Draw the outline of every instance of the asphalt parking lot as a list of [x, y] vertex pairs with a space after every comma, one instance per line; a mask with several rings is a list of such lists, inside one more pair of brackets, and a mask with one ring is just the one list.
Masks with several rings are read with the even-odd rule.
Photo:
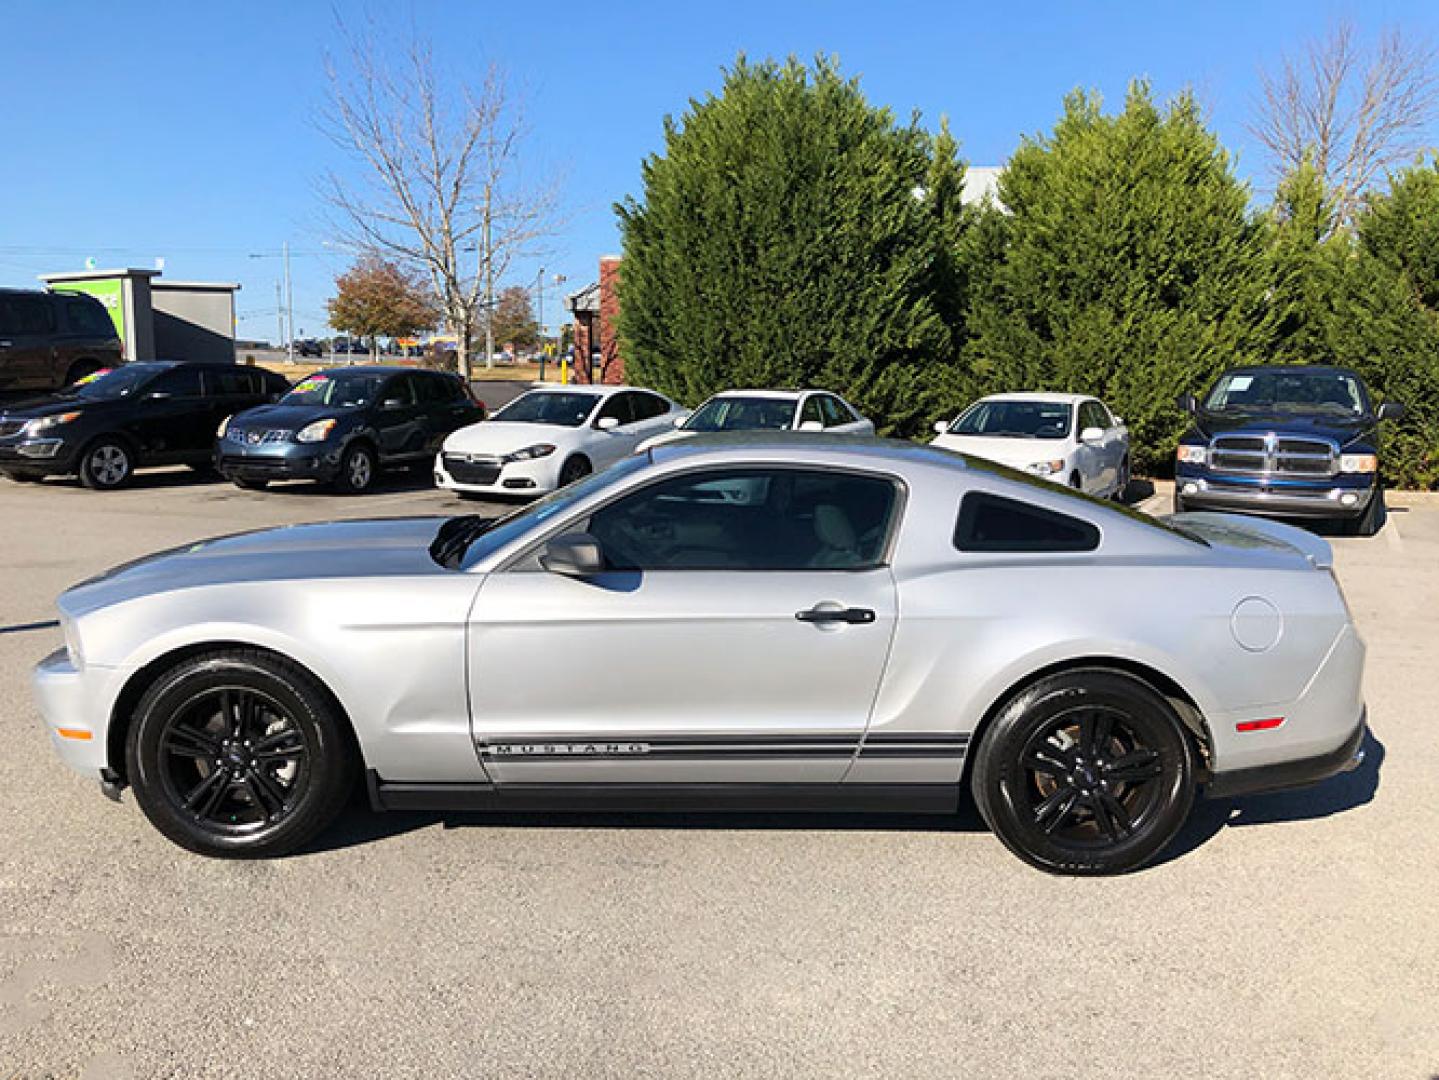
[[1431, 679], [1439, 645], [1439, 497], [1392, 497], [1388, 525], [1374, 539], [1333, 538], [1340, 575], [1370, 649], [1367, 690], [1374, 740], [1361, 770], [1309, 791], [1202, 804], [1172, 851], [1154, 867], [1123, 879], [1051, 879], [1014, 860], [969, 812], [952, 821], [882, 818], [377, 816], [357, 807], [308, 853], [276, 862], [220, 863], [185, 854], [152, 831], [129, 797], [117, 807], [55, 759], [28, 694], [27, 669], [59, 643], [52, 598], [70, 583], [154, 549], [267, 524], [360, 516], [486, 511], [410, 481], [393, 481], [371, 496], [344, 500], [297, 484], [254, 494], [178, 472], [146, 474], [131, 490], [98, 495], [65, 481], [0, 489], [0, 1077], [596, 1076], [1336, 1077], [1433, 1078], [1439, 1069], [1439, 798], [1439, 693]]

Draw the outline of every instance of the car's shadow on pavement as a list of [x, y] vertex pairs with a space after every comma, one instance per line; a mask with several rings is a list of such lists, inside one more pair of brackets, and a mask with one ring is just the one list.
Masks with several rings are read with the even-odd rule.
[[[369, 844], [438, 825], [446, 829], [483, 828], [677, 830], [956, 833], [981, 833], [988, 829], [965, 791], [954, 815], [846, 813], [647, 812], [451, 812], [373, 811], [359, 790], [342, 818], [297, 854], [306, 855]], [[1156, 867], [1181, 858], [1203, 846], [1226, 827], [1240, 827], [1325, 818], [1369, 803], [1377, 791], [1386, 748], [1369, 732], [1364, 743], [1365, 759], [1359, 768], [1308, 788], [1230, 799], [1197, 799], [1188, 821], [1171, 845], [1149, 867]]]
[[1371, 802], [1378, 789], [1385, 748], [1370, 730], [1366, 735], [1363, 747], [1365, 758], [1358, 768], [1309, 787], [1271, 793], [1224, 799], [1198, 799], [1187, 823], [1170, 846], [1151, 866], [1156, 866], [1180, 858], [1201, 847], [1226, 827], [1241, 827], [1318, 819], [1347, 811]]

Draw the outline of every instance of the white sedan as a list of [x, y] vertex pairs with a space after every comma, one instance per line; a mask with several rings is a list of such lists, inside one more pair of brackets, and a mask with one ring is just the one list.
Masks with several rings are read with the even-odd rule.
[[1095, 398], [1073, 394], [1015, 393], [988, 396], [976, 402], [951, 422], [936, 422], [934, 445], [994, 461], [1099, 497], [1121, 498], [1130, 480], [1129, 432], [1122, 420]]
[[875, 435], [875, 424], [838, 395], [825, 390], [730, 390], [712, 396], [686, 418], [674, 424], [678, 430], [648, 441], [640, 446], [641, 451], [691, 434], [751, 430], [827, 432], [832, 434]]
[[434, 463], [436, 485], [463, 494], [540, 494], [557, 489], [630, 455], [642, 441], [670, 429], [689, 414], [681, 406], [653, 391], [623, 386], [548, 387], [529, 391], [494, 413], [491, 419], [457, 430], [446, 439]]

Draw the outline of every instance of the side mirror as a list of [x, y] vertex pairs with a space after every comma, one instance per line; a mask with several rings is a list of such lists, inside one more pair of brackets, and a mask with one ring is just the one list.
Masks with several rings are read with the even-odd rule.
[[811, 420], [807, 420], [800, 423], [797, 430], [807, 432], [820, 432], [824, 430], [824, 425], [819, 421]]
[[940, 435], [947, 434], [951, 423], [941, 420], [935, 422], [932, 426], [935, 433]]
[[1194, 395], [1186, 392], [1178, 396], [1176, 400], [1177, 407], [1182, 411], [1192, 415], [1198, 411], [1198, 402]]
[[544, 569], [553, 573], [582, 578], [599, 574], [604, 570], [605, 562], [600, 543], [592, 534], [581, 532], [562, 534], [550, 540], [539, 557], [539, 562]]
[[1121, 426], [1125, 424], [1124, 418], [1116, 414], [1111, 414], [1114, 426]]
[[615, 429], [619, 426], [619, 421], [617, 417], [611, 416], [606, 416], [597, 420], [594, 426], [599, 430], [608, 431]]
[[1405, 406], [1398, 402], [1385, 402], [1379, 406], [1375, 418], [1380, 421], [1397, 420], [1401, 419], [1407, 411]]
[[1104, 429], [1097, 426], [1091, 426], [1082, 430], [1080, 434], [1080, 440], [1082, 443], [1091, 444], [1102, 442], [1104, 437]]
[[678, 429], [683, 427], [688, 418], [688, 415], [682, 415], [674, 418], [673, 422], [673, 426]]

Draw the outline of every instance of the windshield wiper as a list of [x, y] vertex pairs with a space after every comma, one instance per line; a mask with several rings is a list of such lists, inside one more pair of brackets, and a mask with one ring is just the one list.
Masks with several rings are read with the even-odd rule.
[[465, 553], [474, 540], [494, 526], [501, 518], [483, 518], [477, 515], [462, 515], [447, 520], [440, 528], [429, 549], [430, 554], [436, 563], [448, 569], [457, 569]]

